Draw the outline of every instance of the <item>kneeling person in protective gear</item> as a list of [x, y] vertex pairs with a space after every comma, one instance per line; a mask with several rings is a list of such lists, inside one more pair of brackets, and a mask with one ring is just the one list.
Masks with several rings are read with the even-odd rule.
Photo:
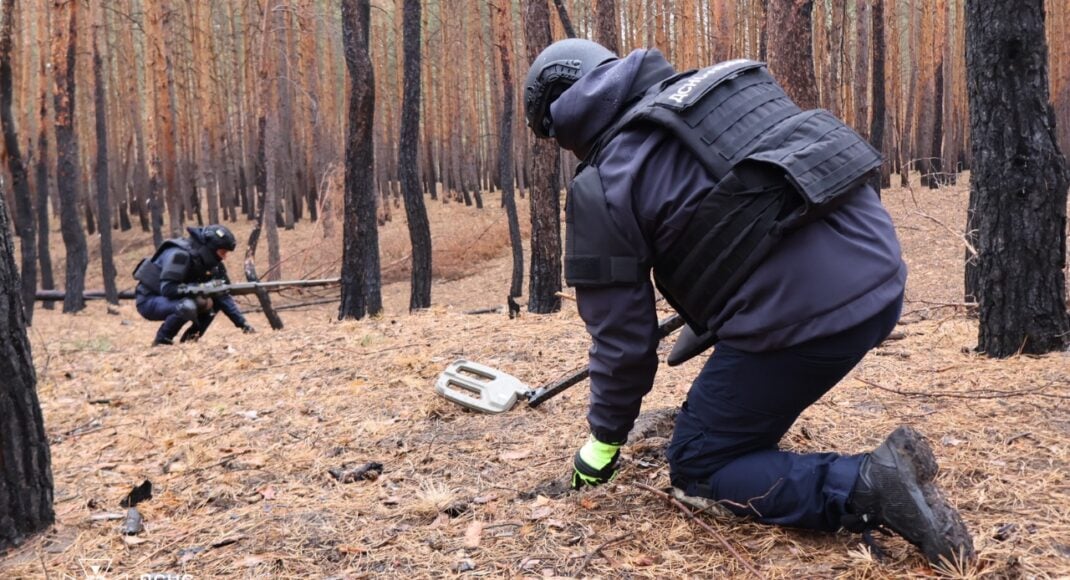
[[892, 221], [869, 182], [881, 162], [879, 153], [826, 110], [801, 111], [760, 63], [740, 59], [678, 75], [657, 49], [637, 50], [622, 59], [594, 42], [570, 38], [550, 45], [534, 60], [525, 83], [525, 110], [529, 126], [540, 137], [550, 137], [583, 160], [569, 188], [566, 209], [565, 280], [576, 289], [577, 306], [591, 336], [589, 438], [574, 457], [572, 487], [603, 484], [615, 477], [620, 452], [658, 367], [655, 286], [687, 323], [693, 355], [717, 343], [682, 404], [667, 451], [671, 482], [682, 495], [717, 500], [734, 512], [766, 523], [823, 530], [889, 528], [920, 548], [929, 560], [973, 558], [973, 543], [960, 517], [932, 484], [936, 461], [921, 435], [907, 427], [894, 431], [873, 453], [855, 454], [782, 452], [777, 444], [801, 413], [833, 387], [896, 326], [907, 274]]
[[239, 307], [230, 296], [222, 295], [211, 297], [189, 295], [184, 292], [186, 285], [203, 283], [215, 279], [221, 279], [229, 283], [223, 261], [236, 247], [235, 236], [225, 227], [218, 224], [204, 227], [188, 227], [189, 237], [164, 241], [151, 258], [143, 260], [134, 271], [134, 277], [139, 281], [136, 292], [136, 306], [140, 315], [148, 320], [163, 321], [153, 341], [153, 345], [171, 345], [179, 330], [188, 322], [193, 323], [182, 337], [182, 341], [197, 340], [207, 329], [217, 312], [222, 310], [235, 326], [247, 333], [254, 331], [245, 319]]

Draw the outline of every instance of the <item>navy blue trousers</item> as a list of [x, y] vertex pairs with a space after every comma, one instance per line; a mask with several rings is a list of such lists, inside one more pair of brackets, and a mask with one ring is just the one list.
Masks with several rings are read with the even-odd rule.
[[832, 453], [796, 453], [778, 450], [778, 442], [802, 412], [834, 386], [874, 347], [890, 333], [897, 322], [902, 304], [901, 298], [867, 321], [842, 332], [777, 351], [750, 353], [719, 344], [694, 382], [676, 421], [673, 437], [667, 451], [672, 484], [689, 494], [718, 500], [735, 513], [750, 516], [764, 523], [823, 530], [837, 530], [856, 479], [863, 456]]
[[143, 318], [153, 321], [164, 320], [157, 332], [156, 339], [172, 339], [189, 319], [181, 314], [178, 307], [183, 298], [172, 299], [161, 295], [137, 295], [136, 306], [138, 312]]

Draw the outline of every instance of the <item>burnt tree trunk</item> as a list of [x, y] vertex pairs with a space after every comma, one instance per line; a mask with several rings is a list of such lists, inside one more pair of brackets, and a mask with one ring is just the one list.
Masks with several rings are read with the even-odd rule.
[[[112, 244], [111, 207], [109, 199], [108, 144], [105, 88], [103, 77], [104, 62], [101, 53], [101, 41], [94, 27], [93, 59], [94, 101], [97, 156], [94, 170], [96, 179], [97, 217], [99, 223], [100, 247], [103, 281], [106, 299], [109, 304], [118, 305], [119, 301]], [[98, 11], [101, 24], [105, 22], [103, 6], [99, 6]], [[107, 35], [106, 28], [104, 33], [105, 39]]]
[[[529, 278], [528, 307], [529, 312], [544, 314], [558, 311], [561, 307], [561, 300], [558, 294], [562, 290], [561, 273], [562, 269], [561, 254], [560, 195], [558, 185], [560, 177], [559, 149], [553, 139], [535, 139], [532, 146], [532, 166], [529, 193], [531, 231], [530, 240], [531, 262]], [[545, 2], [538, 0], [526, 0], [524, 7], [524, 19], [527, 42], [527, 62], [533, 62], [540, 52], [551, 43], [549, 10]]]
[[500, 54], [501, 71], [502, 101], [500, 123], [497, 129], [499, 134], [498, 171], [503, 206], [506, 212], [513, 258], [513, 264], [509, 298], [522, 296], [524, 265], [523, 247], [515, 198], [513, 164], [513, 105], [514, 95], [511, 65], [512, 58], [509, 4], [505, 3], [506, 8], [491, 6], [497, 20], [498, 36], [497, 46]]
[[29, 186], [27, 171], [22, 158], [12, 112], [12, 34], [14, 15], [14, 0], [3, 0], [3, 22], [0, 28], [0, 121], [2, 125], [4, 145], [7, 153], [7, 164], [12, 178], [16, 213], [16, 230], [20, 239], [22, 283], [21, 293], [27, 325], [32, 324], [34, 295], [36, 288], [36, 240], [32, 198]]
[[562, 0], [552, 0], [555, 6], [561, 23], [567, 37], [570, 38], [575, 38], [576, 34], [572, 25], [567, 9]]
[[976, 295], [980, 314], [978, 350], [996, 358], [1022, 353], [1039, 354], [1063, 349], [1070, 338], [1070, 317], [1067, 313], [1065, 289], [1067, 187], [1070, 180], [1065, 160], [1056, 142], [1053, 110], [1050, 105], [1043, 0], [968, 0], [966, 4], [966, 58], [973, 174], [970, 189], [970, 222], [978, 253], [973, 284], [966, 289]]
[[934, 111], [932, 133], [931, 150], [927, 165], [927, 175], [923, 177], [922, 183], [930, 188], [935, 189], [946, 183], [943, 164], [943, 118], [944, 84], [944, 63], [942, 59], [937, 65], [934, 82]]
[[[37, 147], [38, 151], [35, 170], [36, 204], [37, 246], [40, 269], [41, 289], [55, 289], [49, 244], [49, 185], [47, 128], [43, 120], [40, 127]], [[41, 105], [42, 111], [41, 116], [42, 120], [46, 117], [47, 103], [42, 101]], [[50, 310], [54, 308], [54, 303], [50, 301], [45, 301], [43, 307]]]
[[56, 33], [52, 40], [52, 51], [55, 89], [53, 94], [54, 102], [57, 157], [57, 184], [60, 202], [62, 235], [66, 249], [66, 267], [64, 312], [77, 312], [85, 308], [83, 295], [88, 257], [86, 239], [80, 223], [78, 214], [79, 196], [79, 168], [77, 136], [74, 125], [75, 105], [76, 101], [75, 76], [78, 0], [54, 0], [53, 12], [56, 16]]
[[23, 542], [27, 536], [42, 531], [54, 522], [53, 485], [50, 461], [50, 451], [36, 389], [36, 378], [18, 289], [19, 283], [13, 255], [14, 249], [8, 233], [10, 225], [5, 203], [0, 195], [0, 320], [5, 321], [6, 329], [0, 335], [0, 387], [0, 553]]
[[617, 31], [617, 17], [616, 4], [615, 0], [597, 0], [596, 4], [595, 25], [595, 39], [596, 41], [615, 53], [619, 53], [619, 43]]
[[338, 319], [359, 319], [367, 315], [376, 315], [382, 311], [380, 262], [376, 210], [376, 190], [374, 180], [373, 126], [375, 106], [374, 97], [375, 83], [373, 67], [370, 56], [370, 0], [343, 0], [341, 6], [344, 52], [350, 81], [350, 92], [345, 160], [344, 231], [341, 295]]
[[403, 92], [398, 152], [398, 172], [404, 199], [412, 252], [410, 310], [428, 308], [431, 304], [431, 285], [432, 265], [431, 242], [428, 218], [419, 182], [417, 155], [419, 143], [420, 91], [421, 0], [404, 0], [403, 28], [404, 32], [404, 63]]
[[879, 177], [874, 179], [873, 188], [879, 192], [881, 188], [890, 187], [891, 164], [888, 160], [890, 156], [885, 146], [886, 99], [885, 86], [885, 60], [886, 44], [884, 28], [884, 0], [874, 0], [873, 15], [873, 46], [871, 74], [872, 92], [872, 112], [869, 141], [872, 146], [883, 154], [886, 160], [881, 167]]
[[768, 61], [772, 72], [788, 94], [800, 108], [805, 110], [817, 108], [819, 104], [819, 99], [813, 59], [812, 24], [813, 0], [769, 0], [766, 15], [766, 27], [769, 32]]

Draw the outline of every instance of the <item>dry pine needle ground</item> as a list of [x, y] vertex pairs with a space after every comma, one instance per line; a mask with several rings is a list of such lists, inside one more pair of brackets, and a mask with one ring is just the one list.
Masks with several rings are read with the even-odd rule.
[[[746, 569], [715, 538], [636, 483], [667, 487], [667, 468], [654, 438], [625, 448], [625, 467], [614, 485], [558, 498], [530, 493], [539, 484], [564, 474], [574, 449], [585, 437], [586, 382], [533, 411], [522, 404], [501, 415], [479, 415], [437, 398], [431, 385], [448, 362], [463, 357], [494, 366], [537, 386], [585, 363], [588, 338], [571, 302], [553, 316], [467, 315], [464, 311], [502, 304], [509, 284], [504, 218], [494, 201], [483, 211], [431, 204], [437, 260], [454, 266], [433, 288], [433, 309], [409, 316], [407, 282], [385, 286], [386, 316], [371, 320], [338, 322], [333, 304], [282, 313], [287, 328], [271, 333], [259, 314], [249, 316], [261, 333], [245, 337], [221, 318], [199, 344], [149, 349], [156, 324], [142, 321], [127, 302], [112, 316], [97, 302], [76, 317], [38, 309], [30, 334], [53, 459], [57, 526], [0, 560], [0, 577], [83, 577], [88, 563], [105, 566], [111, 577], [152, 573], [188, 574], [194, 577], [546, 577], [745, 577]], [[980, 562], [956, 573], [966, 577], [1070, 577], [1070, 413], [1070, 356], [1063, 354], [995, 361], [972, 354], [977, 327], [960, 306], [963, 247], [954, 232], [963, 229], [965, 185], [935, 191], [887, 190], [884, 197], [898, 224], [911, 274], [901, 336], [871, 353], [843, 383], [803, 415], [782, 443], [789, 450], [854, 452], [870, 450], [898, 424], [911, 424], [929, 436], [941, 464], [939, 481], [965, 518], [975, 538]], [[825, 534], [763, 526], [722, 516], [701, 516], [767, 578], [895, 578], [933, 575], [916, 551], [896, 538], [881, 540], [889, 558], [878, 563], [851, 534]], [[294, 232], [281, 232], [289, 278], [336, 272], [340, 237], [305, 223]], [[699, 366], [694, 363], [662, 371], [643, 408], [649, 412], [678, 406]], [[124, 540], [117, 520], [100, 520], [101, 514], [124, 512], [118, 505], [131, 488], [146, 479], [154, 484], [154, 498], [138, 505], [146, 530]], [[374, 461], [385, 466], [377, 478], [340, 484], [327, 470]], [[391, 222], [384, 231], [384, 264], [405, 262], [404, 224]], [[127, 271], [148, 248], [139, 232], [120, 234], [120, 271]], [[476, 246], [490, 259], [462, 272], [456, 269]], [[310, 295], [276, 297], [278, 304], [309, 299]]]

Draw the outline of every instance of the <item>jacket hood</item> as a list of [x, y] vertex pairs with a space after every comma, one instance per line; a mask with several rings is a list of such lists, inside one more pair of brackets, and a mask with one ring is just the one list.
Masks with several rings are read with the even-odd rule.
[[204, 268], [210, 270], [219, 264], [219, 259], [214, 249], [209, 246], [203, 227], [186, 227], [192, 243], [192, 252], [201, 262]]
[[584, 158], [604, 131], [609, 128], [632, 103], [634, 99], [653, 85], [676, 73], [658, 49], [637, 49], [624, 58], [605, 63], [590, 72], [565, 91], [551, 105], [551, 114], [556, 139], [560, 146], [575, 153], [580, 159]]
[[203, 245], [207, 242], [202, 227], [197, 227], [191, 226], [186, 228], [189, 234], [191, 239], [195, 242], [196, 245]]

